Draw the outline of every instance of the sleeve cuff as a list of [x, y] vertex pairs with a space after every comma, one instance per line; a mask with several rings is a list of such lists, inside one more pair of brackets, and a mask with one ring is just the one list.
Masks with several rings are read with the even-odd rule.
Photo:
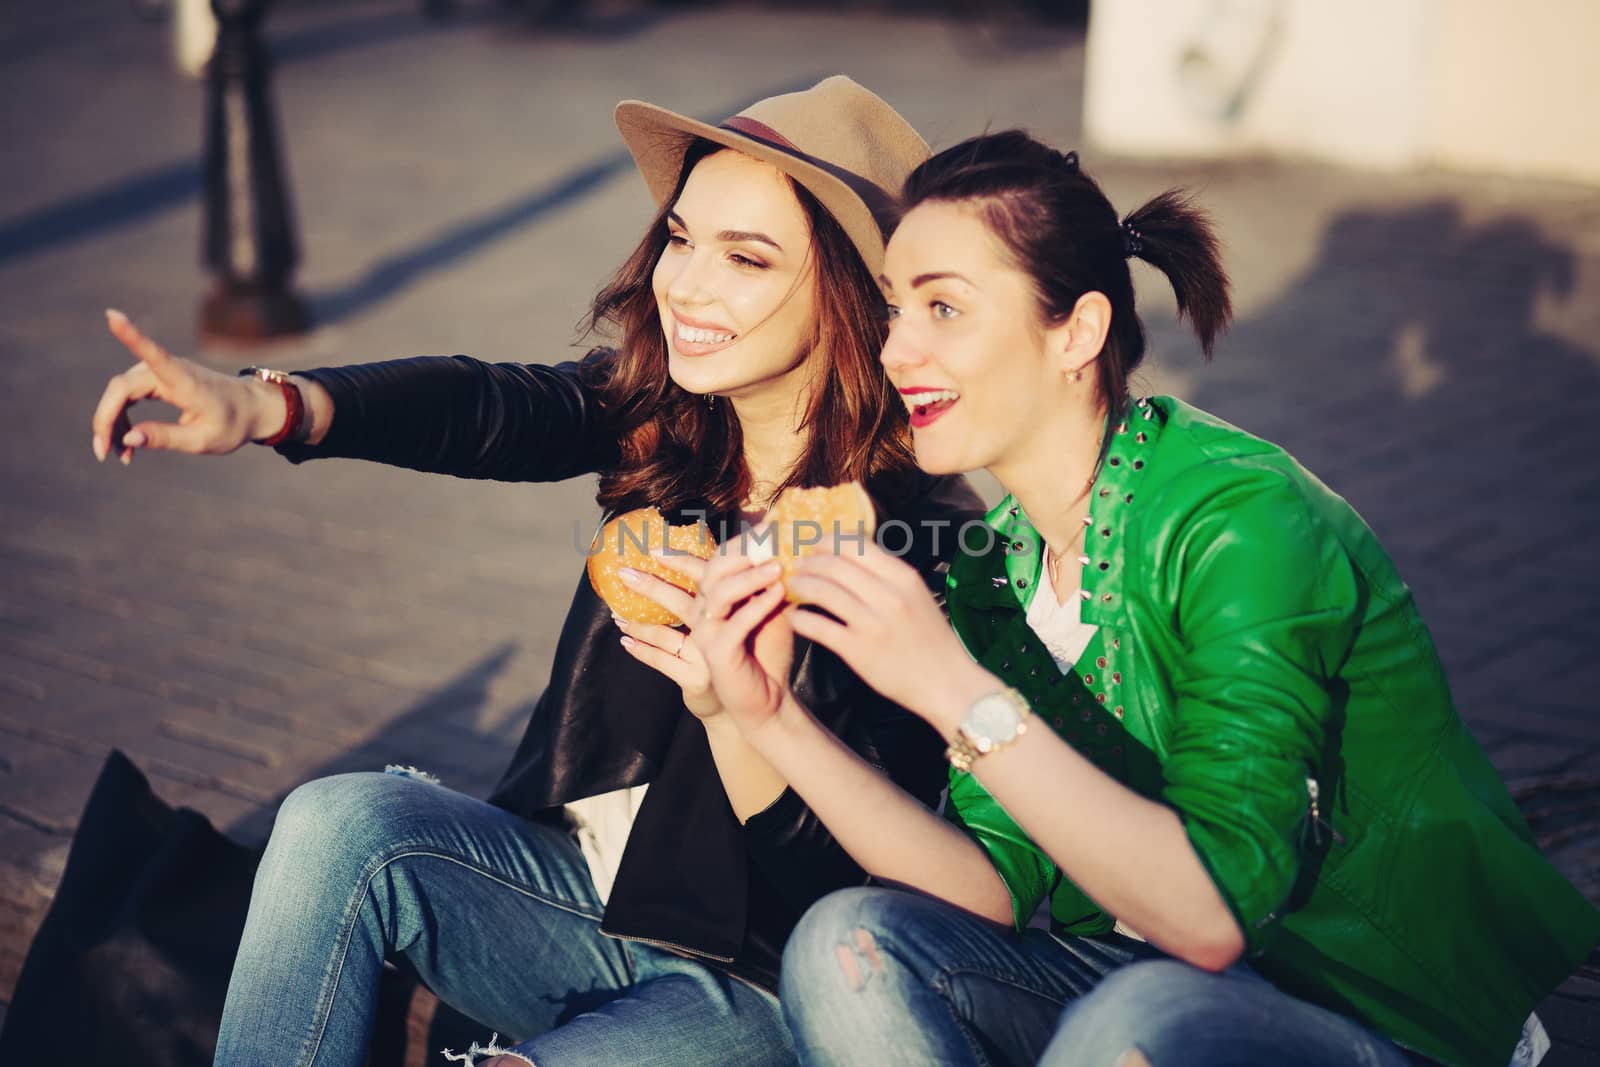
[[[354, 392], [335, 370], [325, 369], [297, 370], [289, 372], [292, 376], [309, 380], [325, 388], [333, 398], [335, 411], [345, 410], [347, 416], [345, 422], [346, 427], [355, 421], [356, 396]], [[339, 455], [334, 427], [330, 426], [329, 432], [319, 444], [313, 446], [304, 442], [288, 441], [275, 446], [273, 450], [292, 463], [299, 464], [307, 460]]]

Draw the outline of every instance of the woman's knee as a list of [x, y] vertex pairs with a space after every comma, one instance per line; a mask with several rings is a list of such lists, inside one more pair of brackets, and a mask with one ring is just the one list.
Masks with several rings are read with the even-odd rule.
[[268, 858], [284, 862], [306, 861], [320, 866], [337, 864], [342, 857], [363, 863], [394, 834], [398, 813], [395, 794], [404, 789], [436, 788], [379, 773], [349, 773], [312, 780], [291, 791], [278, 809], [268, 847]]
[[1182, 1047], [1193, 1026], [1202, 1025], [1215, 1006], [1214, 995], [1220, 983], [1236, 980], [1231, 975], [1211, 973], [1177, 959], [1152, 959], [1128, 964], [1110, 973], [1088, 993], [1069, 1004], [1041, 1064], [1083, 1064], [1098, 1067], [1127, 1067], [1131, 1064], [1180, 1062], [1161, 1056], [1175, 1046]]
[[813, 1051], [850, 1048], [854, 1057], [873, 1033], [884, 1035], [902, 1031], [907, 1022], [932, 1011], [944, 1018], [950, 1013], [937, 992], [944, 954], [938, 950], [941, 904], [902, 890], [867, 887], [836, 891], [813, 905], [798, 924], [784, 950], [779, 993], [785, 1016], [798, 1044]]
[[853, 991], [863, 991], [874, 975], [883, 974], [885, 964], [880, 942], [893, 943], [919, 898], [900, 890], [866, 887], [839, 890], [821, 899], [807, 911], [791, 935], [783, 954], [782, 975], [785, 988], [841, 985]]

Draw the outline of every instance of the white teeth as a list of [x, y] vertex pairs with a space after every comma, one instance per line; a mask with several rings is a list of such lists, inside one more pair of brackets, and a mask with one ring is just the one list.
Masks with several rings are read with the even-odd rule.
[[689, 343], [698, 344], [716, 344], [732, 340], [735, 334], [728, 332], [711, 330], [686, 326], [680, 322], [676, 324], [676, 333], [679, 340]]
[[922, 391], [910, 394], [902, 393], [902, 398], [910, 410], [915, 410], [928, 407], [935, 404], [959, 399], [959, 393], [953, 390], [938, 390], [936, 391]]

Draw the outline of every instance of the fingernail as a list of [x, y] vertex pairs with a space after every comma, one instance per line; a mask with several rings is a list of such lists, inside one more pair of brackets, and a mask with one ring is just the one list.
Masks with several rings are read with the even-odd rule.
[[108, 446], [104, 439], [98, 435], [92, 436], [92, 451], [98, 461], [103, 462], [106, 457]]
[[135, 429], [125, 434], [122, 440], [122, 445], [133, 448], [143, 447], [147, 442], [147, 436], [144, 431]]
[[125, 466], [130, 465], [132, 460], [132, 451], [124, 451], [119, 457], [120, 463]]
[[623, 647], [630, 650], [634, 648], [636, 641], [631, 637], [627, 636], [623, 636], [620, 642]]
[[780, 563], [774, 559], [760, 565], [757, 569], [762, 574], [775, 576], [783, 571]]
[[630, 568], [621, 568], [618, 573], [620, 580], [627, 585], [635, 585], [639, 580], [638, 572]]

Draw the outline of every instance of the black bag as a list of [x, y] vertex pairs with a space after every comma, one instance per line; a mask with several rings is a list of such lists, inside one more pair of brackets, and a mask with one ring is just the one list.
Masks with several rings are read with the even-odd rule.
[[[172, 808], [154, 795], [145, 776], [117, 749], [106, 760], [79, 821], [60, 885], [29, 949], [0, 1032], [0, 1066], [15, 1067], [73, 1062], [139, 1067], [208, 1067], [212, 1064], [225, 997], [246, 918], [260, 851], [229, 840], [196, 811]], [[430, 997], [408, 971], [386, 967], [380, 983], [368, 1067], [393, 1067], [422, 1058], [428, 1048], [463, 1047], [487, 1029]]]
[[110, 753], [80, 819], [60, 885], [29, 950], [0, 1034], [0, 1062], [11, 1067], [67, 1061], [158, 1067], [206, 1067], [212, 1063], [225, 994], [244, 923], [260, 852], [230, 841], [196, 811], [171, 808], [153, 794], [146, 779], [120, 751]]

